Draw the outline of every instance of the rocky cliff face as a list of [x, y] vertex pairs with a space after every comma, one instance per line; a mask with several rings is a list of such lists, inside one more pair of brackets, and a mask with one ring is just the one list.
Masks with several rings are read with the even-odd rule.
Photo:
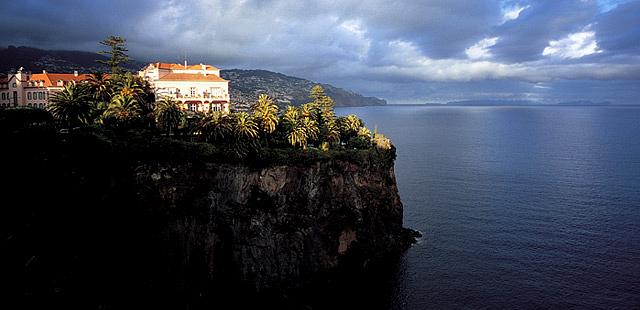
[[310, 165], [255, 168], [225, 164], [141, 164], [136, 171], [136, 183], [140, 200], [151, 204], [162, 213], [168, 223], [163, 230], [164, 254], [172, 273], [181, 281], [191, 282], [195, 279], [179, 279], [188, 276], [199, 275], [199, 281], [215, 281], [219, 279], [235, 279], [258, 291], [271, 288], [285, 288], [299, 286], [315, 274], [332, 270], [347, 262], [365, 265], [368, 261], [405, 249], [408, 245], [405, 231], [402, 227], [402, 206], [396, 185], [393, 167], [374, 162], [354, 163], [337, 160], [331, 160]]
[[[47, 118], [29, 117], [27, 122], [5, 122], [0, 134], [11, 153], [0, 154], [3, 167], [4, 184], [0, 196], [0, 232], [2, 236], [0, 266], [5, 294], [15, 297], [24, 308], [42, 309], [47, 307], [73, 309], [112, 308], [169, 308], [176, 309], [213, 308], [257, 308], [265, 299], [278, 307], [291, 302], [293, 307], [319, 304], [325, 296], [335, 296], [335, 292], [317, 293], [324, 283], [343, 283], [350, 289], [340, 290], [352, 295], [354, 285], [336, 278], [354, 279], [349, 272], [382, 258], [397, 256], [413, 239], [402, 226], [402, 208], [394, 176], [393, 150], [345, 150], [328, 153], [282, 150], [262, 153], [245, 163], [222, 158], [203, 145], [134, 135], [114, 139], [109, 132], [89, 129], [61, 135], [44, 124]], [[13, 131], [11, 126], [27, 127]]]

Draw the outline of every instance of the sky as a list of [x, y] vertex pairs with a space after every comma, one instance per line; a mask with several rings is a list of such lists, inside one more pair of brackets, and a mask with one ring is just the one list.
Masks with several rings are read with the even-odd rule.
[[411, 1], [353, 0], [135, 0], [23, 0], [5, 2], [0, 11], [0, 46], [11, 45], [55, 49], [97, 51], [101, 49], [97, 42], [109, 35], [120, 35], [127, 39], [130, 55], [138, 61], [180, 62], [186, 57], [190, 63], [208, 63], [224, 69], [238, 68], [271, 70], [335, 85], [367, 95], [386, 99], [391, 103], [416, 103], [490, 99], [531, 100], [547, 103], [578, 100], [607, 101], [620, 104], [640, 104], [640, 31], [640, 0], [415, 0]]

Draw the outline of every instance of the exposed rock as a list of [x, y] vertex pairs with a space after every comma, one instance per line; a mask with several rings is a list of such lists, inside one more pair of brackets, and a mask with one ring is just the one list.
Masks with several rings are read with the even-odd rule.
[[[395, 181], [393, 167], [377, 166], [374, 162], [359, 164], [336, 160], [332, 160], [307, 166], [281, 166], [253, 169], [243, 166], [224, 164], [192, 164], [143, 163], [136, 171], [140, 200], [151, 203], [168, 215], [164, 233], [168, 243], [165, 247], [169, 266], [178, 266], [176, 272], [187, 269], [215, 282], [216, 277], [235, 277], [258, 291], [270, 288], [283, 288], [300, 286], [310, 275], [335, 269], [346, 256], [357, 257], [356, 261], [364, 262], [402, 251], [408, 246], [406, 234], [402, 227], [402, 206]], [[203, 279], [186, 279], [182, 281], [199, 281]]]
[[[90, 129], [61, 134], [46, 124], [46, 117], [10, 117], [0, 124], [5, 128], [0, 133], [9, 151], [0, 154], [4, 166], [3, 177], [9, 181], [2, 189], [0, 215], [3, 238], [0, 265], [7, 296], [17, 297], [22, 308], [107, 309], [133, 308], [210, 309], [214, 304], [221, 308], [243, 308], [237, 304], [247, 301], [247, 308], [256, 308], [251, 296], [265, 297], [276, 304], [308, 304], [305, 299], [290, 296], [315, 296], [317, 283], [341, 283], [333, 280], [361, 267], [379, 259], [396, 257], [414, 241], [412, 232], [402, 227], [402, 208], [393, 170], [393, 151], [368, 150], [335, 152], [319, 156], [312, 155], [288, 158], [284, 154], [304, 154], [291, 151], [275, 156], [260, 156], [249, 162], [226, 161], [207, 152], [198, 153], [191, 143], [163, 143], [145, 136], [125, 136], [118, 140], [109, 140], [109, 132]], [[14, 115], [38, 115], [43, 111], [19, 110]], [[261, 306], [264, 299], [257, 298], [255, 303]]]

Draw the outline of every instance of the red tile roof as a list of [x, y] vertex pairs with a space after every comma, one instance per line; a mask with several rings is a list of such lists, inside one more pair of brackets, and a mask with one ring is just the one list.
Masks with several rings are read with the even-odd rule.
[[[186, 67], [182, 64], [178, 64], [162, 63], [159, 62], [152, 64], [156, 67], [160, 69], [173, 70], [202, 70], [202, 66], [201, 64], [195, 65], [191, 65]], [[213, 66], [209, 65], [204, 65], [206, 70], [219, 70], [219, 69]]]
[[174, 73], [170, 73], [160, 78], [160, 81], [186, 81], [209, 82], [229, 82], [223, 79], [216, 75], [212, 74], [205, 75], [201, 74], [188, 74]]
[[76, 76], [73, 74], [44, 73], [38, 74], [32, 74], [30, 81], [44, 81], [44, 87], [48, 87], [57, 86], [57, 83], [60, 79], [66, 83], [72, 81], [78, 82], [83, 81], [88, 79], [92, 76], [88, 74], [79, 74]]

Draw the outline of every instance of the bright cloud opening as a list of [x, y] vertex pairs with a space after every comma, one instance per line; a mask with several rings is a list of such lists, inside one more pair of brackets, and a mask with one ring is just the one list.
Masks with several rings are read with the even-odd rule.
[[492, 55], [489, 49], [490, 47], [494, 46], [497, 42], [499, 38], [497, 36], [492, 38], [486, 38], [482, 40], [470, 47], [465, 50], [466, 55], [471, 59], [477, 59], [490, 58]]
[[585, 31], [568, 35], [566, 38], [559, 40], [555, 40], [549, 41], [549, 45], [544, 49], [542, 55], [563, 58], [569, 58], [574, 59], [601, 52], [598, 47], [594, 31]]
[[521, 13], [521, 12], [530, 7], [528, 4], [527, 6], [521, 7], [517, 6], [509, 8], [503, 11], [503, 23], [508, 21], [518, 19]]

